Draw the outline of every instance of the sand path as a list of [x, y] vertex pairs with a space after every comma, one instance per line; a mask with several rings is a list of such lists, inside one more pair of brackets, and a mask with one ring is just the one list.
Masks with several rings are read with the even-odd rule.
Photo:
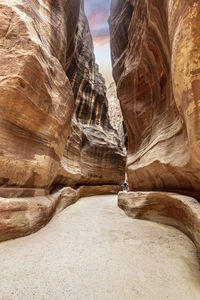
[[171, 227], [154, 223], [128, 218], [117, 206], [117, 196], [96, 196], [82, 199], [59, 214], [44, 228], [31, 236], [1, 243], [0, 248], [0, 299], [8, 300], [48, 300], [144, 300], [191, 300], [200, 299], [200, 275], [199, 266], [194, 245], [184, 234]]

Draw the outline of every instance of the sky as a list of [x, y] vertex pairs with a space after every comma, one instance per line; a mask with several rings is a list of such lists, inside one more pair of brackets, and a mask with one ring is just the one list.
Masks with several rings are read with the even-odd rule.
[[99, 66], [100, 71], [104, 77], [106, 81], [107, 86], [113, 81], [110, 54], [110, 41], [109, 32], [108, 19], [110, 12], [110, 0], [85, 0], [85, 10], [89, 23], [91, 32], [93, 37], [95, 57], [96, 57], [96, 62]]

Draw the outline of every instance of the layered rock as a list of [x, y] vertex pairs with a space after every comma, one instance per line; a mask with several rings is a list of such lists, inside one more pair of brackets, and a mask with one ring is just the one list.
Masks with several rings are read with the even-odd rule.
[[91, 185], [96, 184], [118, 184], [123, 182], [125, 171], [125, 153], [120, 139], [116, 131], [111, 127], [108, 111], [108, 101], [106, 97], [106, 92], [105, 81], [99, 72], [98, 67], [95, 63], [95, 58], [93, 52], [93, 43], [87, 20], [82, 6], [79, 17], [78, 26], [73, 46], [74, 50], [73, 60], [66, 66], [66, 73], [71, 83], [75, 98], [75, 109], [71, 129], [71, 133], [67, 141], [63, 157], [61, 161], [61, 167], [54, 184], [71, 185], [71, 186], [85, 184]]
[[[83, 1], [77, 0], [73, 1], [65, 0], [54, 1], [50, 0], [19, 1], [13, 0], [6, 1], [0, 0], [0, 20], [1, 24], [0, 47], [1, 56], [0, 89], [0, 187], [21, 187], [29, 189], [30, 196], [34, 194], [31, 188], [51, 189], [54, 185], [80, 185], [84, 183], [98, 184], [107, 183], [119, 183], [123, 181], [124, 171], [124, 157], [118, 137], [110, 125], [107, 113], [107, 103], [104, 80], [98, 72], [98, 68], [95, 64], [92, 40], [87, 21], [83, 11]], [[71, 120], [74, 111], [74, 120], [71, 127]], [[13, 194], [13, 188], [9, 193]], [[71, 129], [71, 134], [68, 138]]]
[[150, 0], [146, 1], [134, 0], [126, 1], [120, 0], [116, 1], [112, 0], [112, 5], [110, 22], [113, 68], [113, 72], [117, 87], [118, 96], [121, 102], [121, 106], [127, 129], [129, 141], [127, 168], [130, 190], [145, 190], [176, 191], [186, 194], [192, 194], [199, 198], [200, 184], [200, 158], [199, 145], [200, 141], [199, 118], [200, 112], [199, 108], [200, 92], [200, 36], [199, 32], [200, 24], [200, 1], [190, 0], [191, 1], [166, 0], [162, 1], [162, 6], [159, 0]]
[[6, 1], [0, 0], [0, 48], [1, 58], [0, 83], [0, 186], [6, 186], [35, 187], [48, 188], [52, 183], [58, 170], [60, 161], [63, 154], [66, 139], [69, 133], [73, 109], [73, 92], [69, 81], [65, 73], [64, 68], [67, 59], [66, 54], [74, 34], [78, 20], [80, 1], [53, 1], [49, 0], [41, 1], [10, 0]]
[[[114, 129], [116, 130], [124, 148], [127, 146], [127, 137], [126, 130], [122, 114], [120, 106], [119, 100], [117, 97], [116, 86], [114, 82], [112, 82], [109, 86], [107, 90], [108, 106], [108, 112], [110, 119], [111, 124]], [[126, 151], [125, 148], [124, 151]]]
[[[93, 46], [88, 24], [83, 9], [83, 0], [33, 0], [29, 1], [21, 0], [0, 1], [0, 50], [1, 58], [0, 83], [0, 241], [25, 235], [37, 230], [46, 224], [56, 212], [75, 202], [81, 195], [108, 193], [117, 193], [124, 178], [125, 157], [117, 134], [110, 124], [107, 104], [105, 83], [98, 71], [93, 52]], [[93, 185], [89, 187], [82, 187], [77, 190], [66, 188], [53, 193], [52, 190], [63, 185], [79, 186], [83, 184]]]

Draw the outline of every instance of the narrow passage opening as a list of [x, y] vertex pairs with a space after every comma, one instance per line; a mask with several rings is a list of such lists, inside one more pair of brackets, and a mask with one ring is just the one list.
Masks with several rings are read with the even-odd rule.
[[88, 19], [89, 24], [93, 39], [96, 62], [99, 66], [99, 69], [105, 79], [107, 88], [108, 88], [113, 81], [112, 72], [111, 60], [110, 51], [110, 38], [108, 20], [110, 13], [110, 0], [85, 0], [85, 12]]
[[93, 39], [95, 59], [96, 62], [99, 66], [99, 71], [103, 76], [105, 80], [105, 84], [107, 88], [108, 110], [109, 115], [112, 127], [116, 129], [124, 147], [124, 151], [128, 146], [128, 139], [126, 131], [125, 123], [124, 123], [121, 111], [120, 104], [117, 98], [116, 88], [112, 74], [111, 54], [110, 39], [110, 34], [108, 20], [110, 14], [111, 0], [85, 0], [84, 5], [85, 12], [89, 23], [90, 29]]

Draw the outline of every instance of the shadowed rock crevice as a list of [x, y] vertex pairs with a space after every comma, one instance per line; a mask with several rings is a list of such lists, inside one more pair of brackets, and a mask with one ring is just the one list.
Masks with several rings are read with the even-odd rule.
[[123, 148], [122, 142], [116, 131], [111, 127], [108, 111], [108, 101], [106, 95], [106, 91], [105, 80], [99, 72], [98, 67], [95, 62], [92, 37], [89, 29], [89, 25], [82, 6], [81, 6], [78, 24], [74, 41], [74, 51], [73, 58], [66, 68], [66, 73], [70, 81], [75, 97], [75, 108], [71, 128], [71, 132], [67, 140], [63, 157], [61, 161], [61, 167], [55, 180], [55, 184], [59, 184], [75, 186], [83, 184], [91, 185], [102, 184], [118, 184], [123, 182], [125, 170], [125, 152]]

